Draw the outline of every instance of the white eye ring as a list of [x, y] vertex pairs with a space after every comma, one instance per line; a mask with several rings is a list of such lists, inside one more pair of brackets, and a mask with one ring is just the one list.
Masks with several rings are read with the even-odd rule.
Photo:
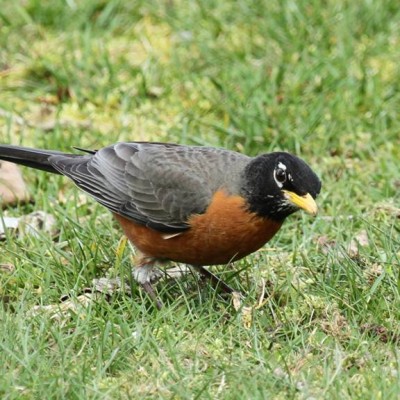
[[279, 167], [274, 170], [274, 179], [279, 188], [282, 188], [287, 179], [287, 175], [285, 170]]

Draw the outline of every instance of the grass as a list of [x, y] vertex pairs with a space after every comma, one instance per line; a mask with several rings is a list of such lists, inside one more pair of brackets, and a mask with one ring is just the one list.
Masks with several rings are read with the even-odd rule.
[[[129, 295], [100, 296], [68, 313], [33, 312], [35, 306], [63, 307], [59, 297], [66, 294], [76, 300], [83, 289], [99, 276], [124, 277], [129, 273], [129, 249], [121, 246], [120, 233], [109, 214], [100, 206], [82, 198], [66, 179], [23, 169], [36, 203], [4, 210], [4, 215], [17, 216], [41, 209], [56, 215], [60, 236], [19, 237], [10, 234], [0, 247], [0, 263], [12, 263], [16, 270], [0, 272], [0, 392], [3, 399], [58, 398], [263, 399], [267, 398], [396, 399], [400, 390], [399, 314], [400, 250], [400, 122], [398, 115], [400, 103], [400, 13], [397, 1], [249, 1], [88, 1], [84, 2], [35, 0], [3, 2], [0, 8], [0, 142], [68, 150], [74, 145], [95, 148], [120, 140], [151, 140], [223, 146], [252, 155], [277, 149], [291, 151], [304, 157], [322, 177], [321, 213], [315, 220], [301, 214], [291, 216], [277, 236], [264, 249], [232, 266], [217, 268], [218, 274], [248, 294], [243, 305], [253, 308], [250, 320], [195, 276], [157, 286], [166, 306], [159, 312], [137, 288]], [[265, 303], [257, 309], [261, 283], [265, 283]]]

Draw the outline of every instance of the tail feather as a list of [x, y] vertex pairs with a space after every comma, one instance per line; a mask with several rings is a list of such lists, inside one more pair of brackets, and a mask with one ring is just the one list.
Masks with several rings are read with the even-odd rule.
[[24, 147], [9, 145], [0, 145], [0, 160], [8, 161], [17, 164], [53, 173], [57, 174], [61, 174], [58, 170], [54, 168], [51, 162], [51, 157], [53, 156], [62, 155], [72, 157], [81, 157], [81, 155], [73, 154], [69, 154], [57, 151], [36, 149]]

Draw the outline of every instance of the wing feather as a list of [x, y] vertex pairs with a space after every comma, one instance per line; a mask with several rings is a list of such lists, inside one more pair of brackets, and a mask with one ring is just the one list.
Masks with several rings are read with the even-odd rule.
[[124, 217], [166, 233], [183, 231], [188, 228], [188, 220], [191, 215], [203, 213], [209, 204], [214, 193], [221, 188], [232, 194], [240, 193], [241, 185], [241, 173], [250, 159], [246, 156], [222, 149], [173, 145], [157, 143], [119, 143], [99, 150], [93, 154], [76, 157], [57, 155], [51, 157], [50, 162], [61, 173], [69, 177], [82, 189], [112, 211]]

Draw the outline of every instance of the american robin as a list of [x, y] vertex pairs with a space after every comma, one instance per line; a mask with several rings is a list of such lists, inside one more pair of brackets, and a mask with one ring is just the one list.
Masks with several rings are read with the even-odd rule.
[[67, 176], [79, 187], [112, 212], [127, 237], [143, 255], [133, 269], [133, 276], [160, 306], [151, 284], [161, 273], [155, 266], [156, 262], [174, 261], [192, 265], [227, 291], [233, 290], [203, 266], [224, 264], [238, 260], [257, 250], [270, 240], [280, 228], [285, 218], [300, 208], [314, 216], [317, 212], [316, 198], [321, 188], [320, 180], [307, 164], [299, 158], [286, 152], [277, 152], [251, 157], [221, 148], [140, 142], [122, 142], [94, 151], [79, 149], [86, 154], [69, 154], [57, 151], [41, 150], [9, 145], [0, 145], [0, 159], [42, 170]]

